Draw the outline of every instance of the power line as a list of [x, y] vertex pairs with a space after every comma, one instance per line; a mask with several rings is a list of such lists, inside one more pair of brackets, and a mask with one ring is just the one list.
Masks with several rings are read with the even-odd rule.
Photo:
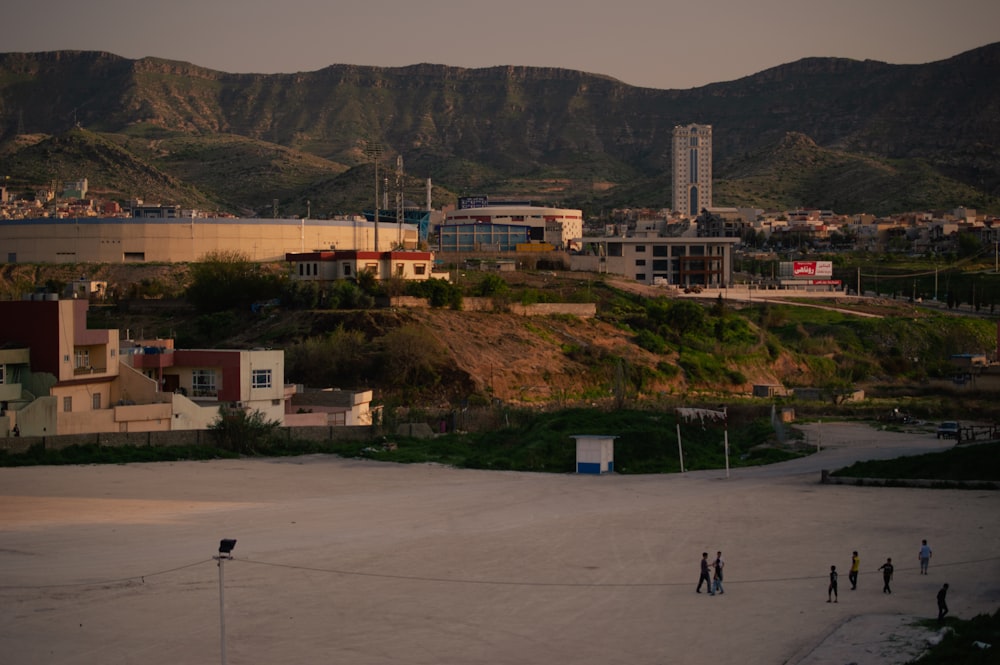
[[[674, 582], [551, 582], [504, 580], [483, 580], [368, 572], [277, 563], [234, 557], [230, 563], [244, 563], [261, 566], [348, 576], [453, 584], [540, 587], [591, 588], [653, 588], [690, 586], [692, 581]], [[144, 583], [146, 578], [164, 575], [211, 562], [213, 558], [160, 571], [128, 577], [94, 581], [38, 585], [0, 585], [0, 590], [24, 589], [29, 590], [109, 585], [133, 581]], [[726, 585], [737, 585], [819, 580], [828, 579], [828, 573], [818, 575], [739, 579], [726, 579]], [[1000, 561], [999, 556], [980, 559], [934, 564], [935, 569], [981, 564]], [[902, 568], [896, 567], [894, 573], [913, 571], [918, 567]], [[877, 569], [862, 572], [866, 574], [880, 574]]]
[[145, 578], [163, 575], [175, 572], [207, 563], [213, 561], [213, 559], [208, 559], [168, 569], [145, 574], [121, 578], [83, 582], [77, 582], [56, 584], [34, 585], [0, 585], [0, 590], [11, 589], [37, 589], [60, 588], [91, 586], [99, 586], [124, 583], [134, 581], [145, 583]]

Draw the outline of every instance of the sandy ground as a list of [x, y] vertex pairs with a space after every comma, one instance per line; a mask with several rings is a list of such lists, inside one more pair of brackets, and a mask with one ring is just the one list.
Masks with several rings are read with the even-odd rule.
[[[949, 581], [951, 614], [966, 618], [1000, 607], [1000, 492], [875, 488], [818, 484], [821, 468], [835, 469], [853, 458], [892, 457], [949, 446], [925, 432], [885, 433], [855, 423], [808, 426], [822, 453], [767, 468], [657, 476], [581, 476], [459, 470], [433, 465], [398, 465], [319, 456], [285, 459], [0, 469], [0, 662], [7, 664], [141, 663], [147, 665], [220, 662], [220, 571], [214, 558], [220, 538], [238, 538], [233, 560], [223, 563], [227, 663], [475, 664], [532, 663], [608, 664], [745, 663], [813, 665], [902, 663], [910, 658], [914, 618], [936, 616], [935, 591]], [[695, 594], [700, 554], [722, 550], [727, 563], [724, 595]], [[891, 595], [883, 594], [877, 567], [890, 555], [898, 566]], [[929, 576], [918, 575], [917, 550], [923, 537], [935, 549]], [[852, 549], [860, 550], [862, 570], [858, 591], [850, 591], [847, 577]], [[841, 570], [840, 603], [826, 603], [829, 565]]]

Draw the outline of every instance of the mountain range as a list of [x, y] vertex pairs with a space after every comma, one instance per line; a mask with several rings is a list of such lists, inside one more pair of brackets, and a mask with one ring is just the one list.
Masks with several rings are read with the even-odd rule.
[[0, 53], [0, 172], [15, 195], [50, 183], [88, 178], [93, 194], [227, 211], [245, 215], [322, 216], [373, 207], [374, 153], [379, 154], [380, 186], [396, 193], [397, 158], [403, 158], [403, 195], [409, 203], [424, 205], [426, 179], [432, 179], [435, 207], [465, 195], [485, 195], [584, 208], [590, 214], [617, 207], [670, 207], [672, 127], [698, 122], [713, 125], [714, 205], [782, 209], [805, 207], [880, 214], [964, 205], [1000, 214], [1000, 42], [928, 64], [900, 65], [835, 58], [808, 58], [733, 81], [680, 91], [633, 87], [612, 78], [565, 69], [514, 67], [471, 69], [425, 64], [394, 68], [339, 65], [293, 74], [232, 74], [159, 58], [128, 59], [102, 52]]

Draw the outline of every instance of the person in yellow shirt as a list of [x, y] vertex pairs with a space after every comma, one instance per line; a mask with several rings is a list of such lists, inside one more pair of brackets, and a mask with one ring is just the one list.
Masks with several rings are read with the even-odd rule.
[[852, 562], [849, 574], [849, 580], [851, 584], [851, 590], [855, 590], [857, 585], [858, 576], [860, 567], [860, 559], [857, 551], [854, 551], [852, 557]]

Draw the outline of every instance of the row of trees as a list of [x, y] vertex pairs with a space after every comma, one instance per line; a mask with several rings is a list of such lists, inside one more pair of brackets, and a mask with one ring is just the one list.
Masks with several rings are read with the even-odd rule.
[[409, 295], [428, 298], [432, 306], [461, 309], [462, 293], [458, 287], [444, 280], [433, 279], [421, 282], [408, 282], [397, 277], [383, 282], [370, 272], [362, 270], [354, 280], [340, 280], [333, 282], [294, 281], [286, 272], [263, 266], [236, 252], [222, 252], [208, 256], [202, 261], [191, 266], [190, 283], [185, 293], [186, 298], [201, 314], [230, 310], [248, 311], [271, 302], [292, 309], [366, 309], [374, 306], [376, 298], [380, 296]]

